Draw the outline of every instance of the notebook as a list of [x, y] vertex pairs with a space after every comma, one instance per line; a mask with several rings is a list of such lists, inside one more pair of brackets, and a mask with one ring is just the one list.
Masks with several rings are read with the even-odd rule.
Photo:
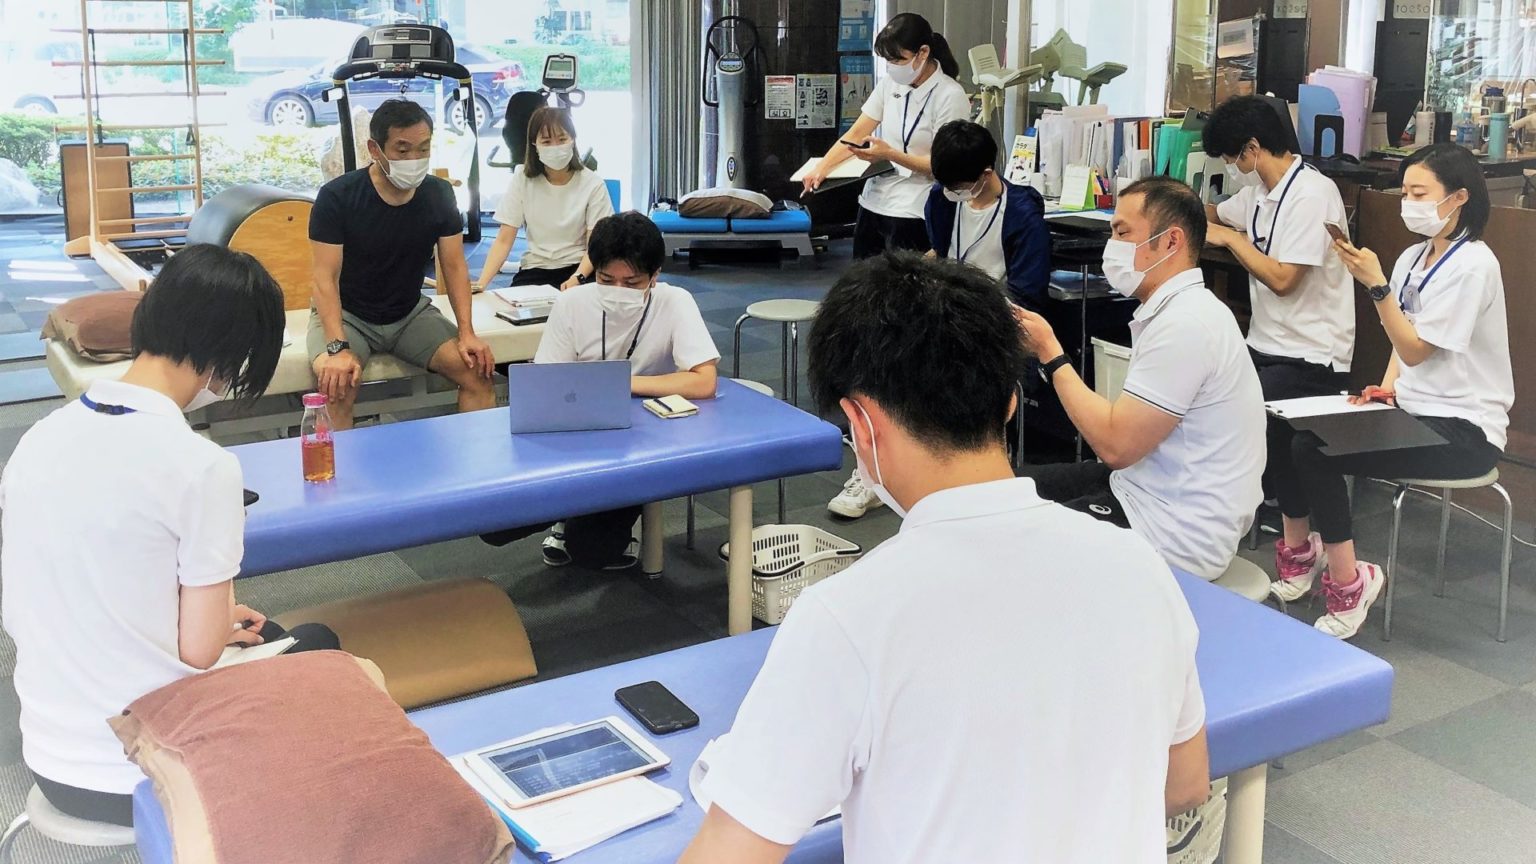
[[[889, 161], [866, 162], [856, 158], [849, 158], [836, 166], [828, 175], [825, 182], [814, 191], [823, 192], [893, 171], [894, 167]], [[799, 182], [819, 164], [820, 159], [812, 157], [790, 178], [794, 182]]]
[[290, 636], [267, 643], [247, 647], [225, 646], [219, 659], [212, 668], [222, 668], [277, 656], [289, 650], [298, 640]]

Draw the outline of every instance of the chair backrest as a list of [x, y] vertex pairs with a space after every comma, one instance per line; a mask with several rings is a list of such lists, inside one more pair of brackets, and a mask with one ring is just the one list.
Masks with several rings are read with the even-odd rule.
[[611, 202], [613, 209], [616, 213], [620, 211], [620, 202], [621, 182], [616, 179], [605, 179], [605, 183]]

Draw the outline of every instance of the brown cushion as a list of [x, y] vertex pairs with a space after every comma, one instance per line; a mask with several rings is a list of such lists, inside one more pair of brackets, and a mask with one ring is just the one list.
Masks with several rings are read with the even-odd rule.
[[138, 699], [110, 722], [129, 755], [152, 781], [168, 819], [176, 862], [235, 864], [281, 861], [366, 861], [372, 864], [413, 864], [430, 861], [488, 864], [507, 861], [513, 848], [511, 835], [503, 823], [383, 692], [373, 665], [336, 650], [288, 655], [215, 670], [175, 682]]
[[402, 707], [412, 708], [501, 686], [538, 674], [525, 628], [513, 604], [501, 588], [482, 578], [437, 581], [301, 609], [274, 616], [285, 628], [304, 623], [323, 623], [335, 632], [349, 653], [375, 661], [383, 672], [390, 694]]
[[131, 357], [131, 321], [143, 294], [137, 291], [109, 291], [75, 298], [56, 307], [49, 313], [42, 330], [42, 336], [63, 341], [83, 357], [100, 362], [114, 362]]
[[678, 213], [684, 217], [697, 218], [769, 218], [773, 202], [766, 196], [752, 191], [730, 188], [713, 188], [694, 191], [683, 197], [678, 204]]

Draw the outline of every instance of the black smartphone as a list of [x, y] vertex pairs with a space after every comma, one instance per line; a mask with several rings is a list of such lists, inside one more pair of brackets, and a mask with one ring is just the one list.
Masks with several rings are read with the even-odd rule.
[[839, 143], [845, 146], [855, 149], [867, 149], [871, 147], [871, 142], [857, 143], [846, 140], [840, 140]]
[[248, 489], [243, 489], [244, 506], [248, 507], [259, 501], [260, 497], [258, 493]]
[[615, 698], [624, 709], [638, 720], [653, 734], [661, 735], [696, 727], [699, 723], [699, 716], [656, 680], [642, 683], [621, 688], [615, 692]]

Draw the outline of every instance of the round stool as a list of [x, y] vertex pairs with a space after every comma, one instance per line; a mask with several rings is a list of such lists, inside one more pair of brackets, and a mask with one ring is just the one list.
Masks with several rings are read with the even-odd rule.
[[1271, 596], [1270, 591], [1271, 578], [1259, 565], [1239, 556], [1235, 556], [1221, 577], [1212, 583], [1256, 602], [1263, 602]]
[[[686, 548], [692, 550], [695, 546], [695, 500], [693, 495], [689, 495], [687, 499], [686, 522]], [[734, 382], [767, 397], [774, 398], [775, 394], [772, 388], [760, 382], [745, 379], [733, 378]], [[779, 479], [778, 484], [780, 523], [784, 522], [784, 479]]]
[[781, 369], [787, 401], [798, 405], [798, 324], [814, 319], [819, 307], [818, 301], [791, 299], [775, 299], [752, 303], [735, 323], [733, 333], [733, 358], [732, 377], [740, 374], [740, 349], [741, 329], [744, 323], [750, 319], [781, 323]]
[[82, 847], [120, 847], [133, 845], [135, 841], [134, 828], [81, 819], [64, 813], [53, 806], [34, 784], [28, 793], [24, 812], [14, 819], [0, 838], [0, 864], [10, 864], [12, 848], [20, 831], [25, 825], [30, 824], [44, 836], [61, 843]]

